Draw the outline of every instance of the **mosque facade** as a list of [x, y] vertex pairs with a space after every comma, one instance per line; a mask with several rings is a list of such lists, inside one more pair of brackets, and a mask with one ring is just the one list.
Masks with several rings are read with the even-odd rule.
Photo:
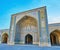
[[60, 39], [59, 34], [60, 36], [60, 27], [59, 29], [60, 25], [60, 24], [56, 25], [58, 24], [52, 25], [48, 25], [48, 21], [47, 16], [46, 6], [45, 6], [43, 7], [42, 7], [30, 10], [27, 11], [14, 14], [11, 16], [10, 28], [8, 29], [0, 30], [1, 35], [0, 36], [0, 43], [2, 43], [10, 45], [16, 45], [14, 44], [23, 45], [34, 45], [45, 46], [58, 45], [60, 44], [60, 40], [58, 39]]

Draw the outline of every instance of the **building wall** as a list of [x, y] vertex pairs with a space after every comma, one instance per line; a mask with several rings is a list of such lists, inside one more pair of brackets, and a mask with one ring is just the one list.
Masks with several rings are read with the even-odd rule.
[[[50, 24], [48, 25], [49, 27], [48, 26], [49, 34], [53, 31], [57, 29], [60, 30], [60, 23], [54, 23], [56, 24]], [[3, 29], [1, 30], [0, 31], [0, 42], [1, 44], [2, 34], [6, 32], [9, 36], [9, 29]], [[22, 34], [22, 36], [23, 36], [23, 35]], [[22, 39], [23, 41], [23, 38]]]
[[57, 29], [58, 30], [60, 30], [60, 23], [56, 23], [52, 24], [49, 24], [48, 29], [49, 27], [49, 34], [53, 31]]

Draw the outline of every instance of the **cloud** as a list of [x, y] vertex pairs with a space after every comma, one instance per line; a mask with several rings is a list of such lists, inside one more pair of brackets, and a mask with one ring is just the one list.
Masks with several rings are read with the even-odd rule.
[[51, 23], [60, 23], [60, 17], [52, 17], [48, 19], [48, 23], [50, 24]]

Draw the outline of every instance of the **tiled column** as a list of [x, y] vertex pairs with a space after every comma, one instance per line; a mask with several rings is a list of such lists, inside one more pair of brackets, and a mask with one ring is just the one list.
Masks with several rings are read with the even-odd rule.
[[49, 41], [50, 38], [49, 37], [48, 27], [47, 14], [46, 15], [47, 11], [46, 13], [46, 7], [42, 7], [42, 9], [41, 7], [39, 12], [38, 10], [39, 22], [39, 26], [40, 38], [40, 46], [49, 46], [50, 39]]
[[16, 18], [17, 17], [13, 16], [11, 18], [11, 23], [9, 33], [9, 44], [12, 45], [14, 44], [15, 33], [16, 25]]

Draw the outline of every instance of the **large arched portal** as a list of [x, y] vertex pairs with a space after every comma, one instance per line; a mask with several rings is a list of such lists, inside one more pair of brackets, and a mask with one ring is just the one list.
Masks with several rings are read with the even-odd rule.
[[[25, 43], [30, 43], [30, 42], [33, 43], [33, 41], [36, 43], [36, 42], [39, 42], [38, 38], [39, 39], [39, 37], [38, 37], [38, 25], [37, 25], [37, 20], [34, 17], [31, 17], [31, 16], [25, 16], [17, 22], [17, 24], [16, 24], [15, 43], [20, 43], [21, 44], [21, 43], [24, 43], [25, 44]], [[29, 36], [30, 35], [26, 36], [26, 38], [25, 38], [25, 35], [27, 35], [27, 34], [31, 34], [32, 36]], [[30, 38], [28, 38], [28, 41], [26, 41], [27, 40], [27, 37], [30, 37]], [[32, 40], [32, 37], [33, 37], [33, 40]], [[29, 40], [30, 39], [30, 41]], [[36, 38], [35, 37], [36, 37]], [[35, 39], [34, 38], [35, 38]], [[26, 41], [26, 42], [25, 41]], [[29, 41], [29, 42], [28, 41]]]
[[58, 30], [53, 30], [55, 31], [51, 32], [50, 37], [51, 45], [53, 46], [60, 45], [60, 31]]
[[6, 33], [5, 32], [2, 36], [2, 43], [7, 43], [8, 38], [8, 34]]
[[25, 44], [33, 44], [33, 39], [32, 35], [28, 34], [25, 36]]

